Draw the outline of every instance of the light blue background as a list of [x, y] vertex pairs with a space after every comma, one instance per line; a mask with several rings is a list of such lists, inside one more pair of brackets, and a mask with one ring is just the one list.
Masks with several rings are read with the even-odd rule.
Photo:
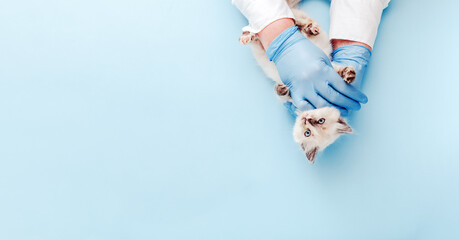
[[[293, 120], [276, 98], [272, 85], [257, 66], [248, 47], [240, 46], [237, 40], [245, 20], [230, 1], [157, 1], [141, 0], [29, 1], [1, 1], [0, 17], [0, 239], [111, 239], [456, 239], [459, 234], [459, 177], [458, 112], [459, 104], [457, 64], [459, 27], [458, 1], [393, 1], [384, 14], [364, 88], [370, 101], [349, 119], [357, 134], [342, 138], [320, 155], [314, 166], [308, 163], [291, 136]], [[301, 5], [328, 30], [328, 2], [311, 0]]]

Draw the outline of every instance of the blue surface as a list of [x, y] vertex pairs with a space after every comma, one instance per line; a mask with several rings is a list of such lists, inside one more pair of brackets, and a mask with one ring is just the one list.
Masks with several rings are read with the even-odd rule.
[[[314, 165], [309, 164], [292, 139], [291, 132], [293, 121], [274, 95], [272, 87], [252, 58], [249, 48], [240, 46], [237, 40], [245, 20], [230, 1], [99, 1], [16, 1], [2, 2], [0, 12], [0, 239], [111, 239], [455, 239], [459, 234], [459, 154], [457, 125], [459, 100], [457, 74], [457, 57], [459, 51], [454, 41], [459, 35], [458, 1], [394, 1], [385, 12], [364, 88], [370, 102], [349, 119], [357, 134], [344, 137], [321, 154]], [[328, 1], [309, 1], [302, 6], [328, 30]]]

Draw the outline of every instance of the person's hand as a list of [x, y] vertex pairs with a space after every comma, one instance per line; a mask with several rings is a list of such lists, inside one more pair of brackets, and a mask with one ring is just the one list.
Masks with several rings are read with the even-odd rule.
[[330, 61], [323, 51], [317, 47], [306, 38], [299, 32], [297, 27], [290, 27], [284, 31], [272, 41], [266, 51], [267, 56], [274, 62], [277, 67], [280, 77], [284, 84], [288, 86], [294, 105], [290, 104], [286, 105], [290, 112], [296, 112], [297, 108], [302, 111], [314, 109], [329, 106], [335, 107], [339, 109], [342, 115], [347, 115], [349, 110], [360, 110], [360, 103], [367, 103], [367, 97], [356, 88], [345, 83], [343, 79], [334, 71]]
[[333, 51], [331, 55], [332, 57], [332, 61], [337, 64], [343, 66], [353, 66], [355, 70], [356, 74], [356, 79], [350, 84], [358, 89], [360, 89], [362, 83], [363, 77], [367, 67], [369, 60], [371, 56], [371, 51], [366, 47], [361, 45], [353, 44], [351, 45], [346, 45], [339, 47]]

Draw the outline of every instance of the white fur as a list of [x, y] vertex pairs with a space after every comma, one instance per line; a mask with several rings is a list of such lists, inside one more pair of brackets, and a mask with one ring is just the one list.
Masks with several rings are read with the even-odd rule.
[[[295, 142], [298, 142], [307, 156], [313, 151], [315, 151], [313, 157], [307, 157], [312, 162], [314, 162], [315, 156], [316, 153], [324, 149], [331, 144], [343, 133], [352, 133], [352, 130], [340, 115], [339, 111], [336, 108], [328, 107], [321, 108], [302, 112], [297, 118], [294, 127], [293, 133]], [[310, 130], [310, 136], [305, 136], [306, 130]], [[324, 123], [318, 123], [318, 119], [324, 119]]]

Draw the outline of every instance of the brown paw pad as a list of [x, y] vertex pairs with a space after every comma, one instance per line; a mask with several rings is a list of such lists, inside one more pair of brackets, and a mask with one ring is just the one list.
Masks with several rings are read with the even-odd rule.
[[350, 66], [347, 67], [346, 67], [342, 70], [342, 74], [341, 75], [344, 81], [349, 84], [353, 82], [355, 80], [356, 74], [354, 68]]
[[305, 29], [305, 32], [310, 35], [318, 35], [320, 32], [318, 25], [317, 25], [313, 23], [309, 24]]
[[253, 34], [249, 32], [243, 32], [243, 33], [239, 38], [239, 42], [244, 45], [248, 44], [249, 43], [255, 39], [255, 34]]
[[289, 94], [289, 89], [286, 85], [282, 84], [277, 84], [275, 90], [276, 88], [276, 91], [277, 95], [281, 96], [285, 96]]

